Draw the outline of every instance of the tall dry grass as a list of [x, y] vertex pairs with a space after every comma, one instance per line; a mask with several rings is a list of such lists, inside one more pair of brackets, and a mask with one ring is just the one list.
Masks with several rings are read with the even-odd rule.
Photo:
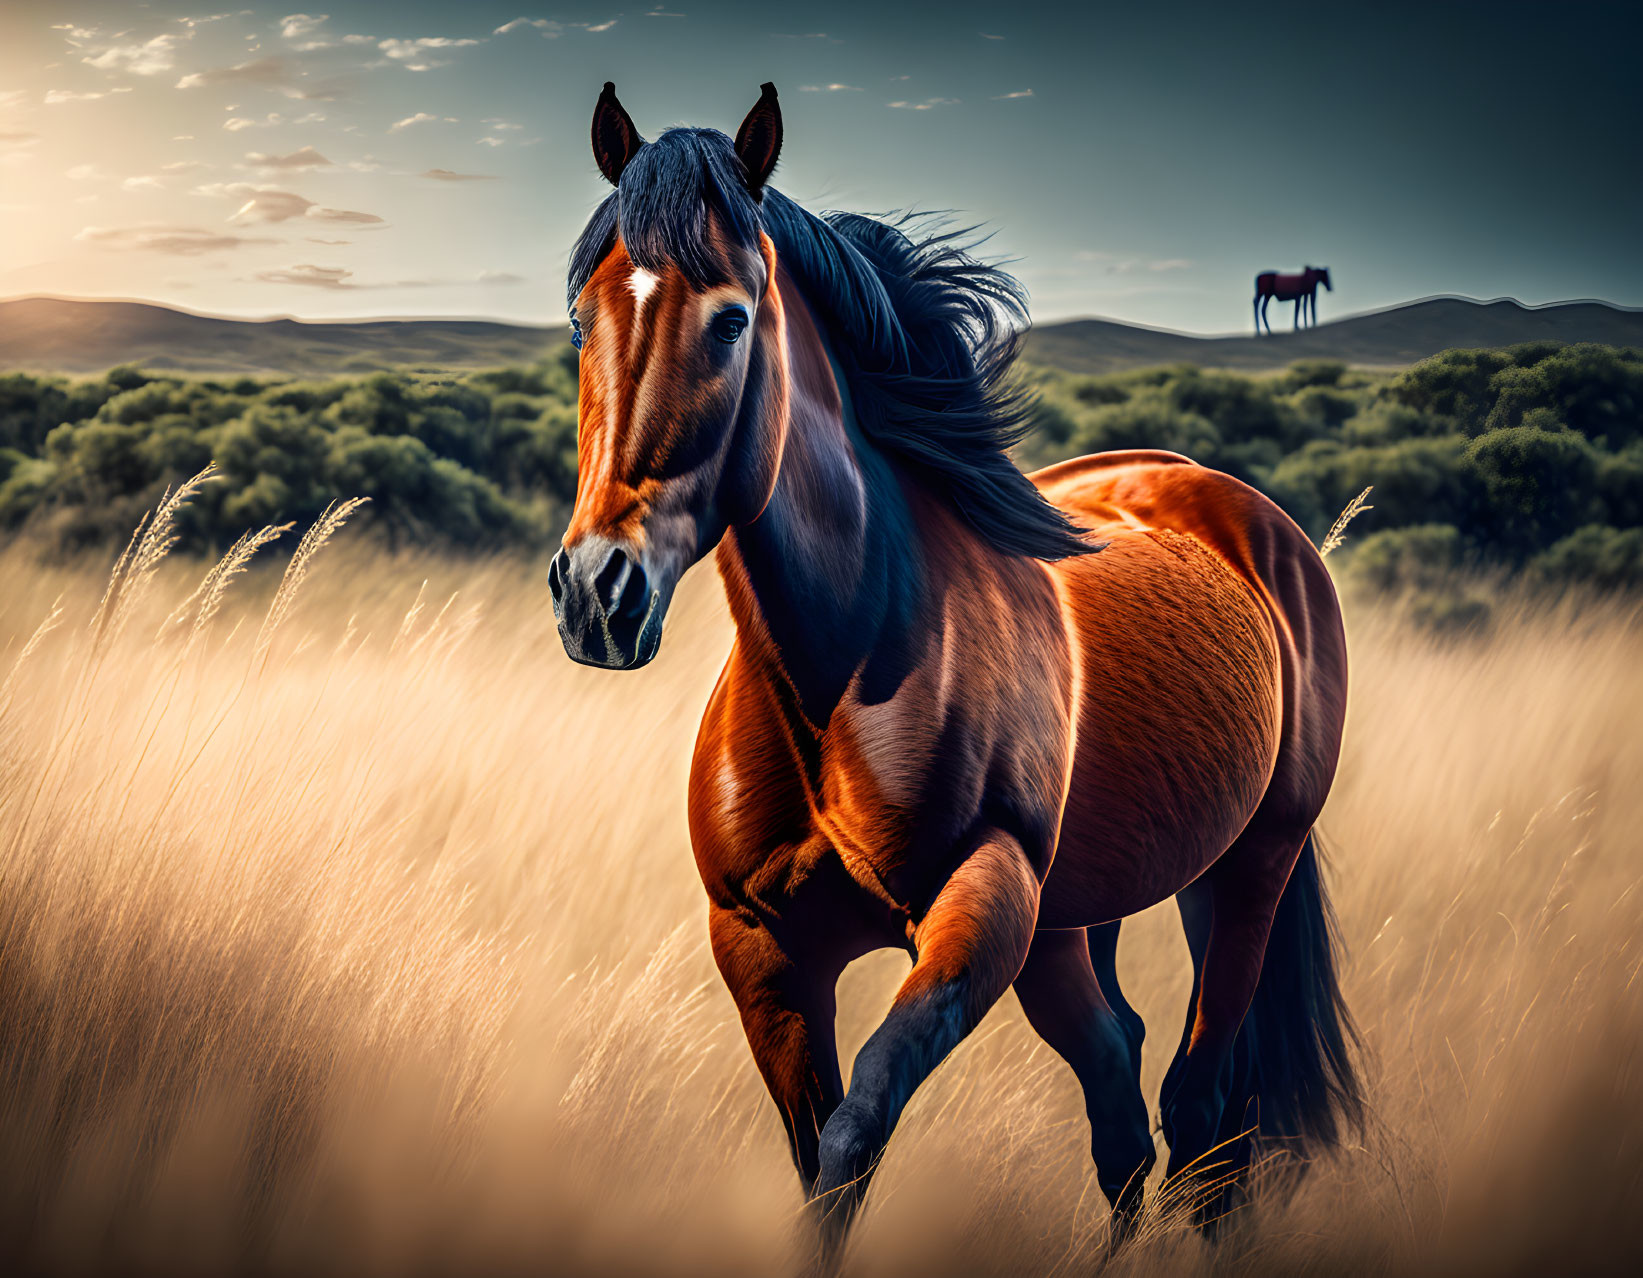
[[[709, 956], [682, 808], [690, 742], [729, 637], [717, 583], [700, 569], [681, 592], [660, 659], [640, 675], [585, 671], [562, 658], [537, 567], [355, 557], [344, 532], [284, 579], [245, 545], [218, 571], [152, 557], [105, 602], [101, 574], [0, 555], [0, 935], [0, 1245], [14, 1271], [89, 1274], [781, 1274], [792, 1267], [800, 1222], [796, 1179]], [[1108, 1265], [1115, 1274], [1569, 1272], [1637, 1261], [1643, 1142], [1638, 965], [1643, 957], [1643, 675], [1636, 613], [1519, 607], [1483, 642], [1432, 642], [1386, 610], [1351, 615], [1354, 691], [1342, 774], [1324, 821], [1348, 957], [1346, 984], [1369, 1046], [1373, 1129], [1290, 1196], [1263, 1195], [1216, 1250], [1166, 1223]], [[852, 1274], [1083, 1274], [1101, 1268], [1105, 1223], [1075, 1082], [1005, 1001], [916, 1097], [888, 1154], [846, 1264]], [[1119, 968], [1150, 1029], [1143, 1083], [1155, 1094], [1188, 994], [1184, 946], [1167, 907], [1127, 923]], [[886, 953], [851, 968], [840, 987], [846, 1062], [884, 1008], [906, 958]]]

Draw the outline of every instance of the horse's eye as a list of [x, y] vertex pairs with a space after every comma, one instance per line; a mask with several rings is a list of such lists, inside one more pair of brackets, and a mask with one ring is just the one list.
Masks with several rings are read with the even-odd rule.
[[722, 312], [713, 319], [711, 329], [713, 336], [718, 340], [727, 344], [733, 344], [739, 340], [748, 325], [748, 314], [739, 307], [733, 307]]
[[571, 340], [573, 347], [580, 352], [583, 346], [583, 335], [579, 321], [573, 318], [571, 321], [571, 327], [572, 331]]

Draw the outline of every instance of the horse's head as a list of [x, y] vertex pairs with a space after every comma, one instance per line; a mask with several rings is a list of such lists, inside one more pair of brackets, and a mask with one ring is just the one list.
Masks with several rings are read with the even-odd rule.
[[1329, 269], [1327, 268], [1312, 268], [1317, 278], [1318, 282], [1322, 284], [1326, 291], [1332, 291], [1332, 286]]
[[570, 657], [585, 664], [625, 670], [642, 666], [655, 655], [674, 588], [686, 569], [715, 546], [729, 527], [757, 518], [773, 492], [788, 421], [785, 336], [773, 244], [761, 229], [758, 202], [779, 153], [782, 129], [775, 88], [768, 83], [733, 141], [713, 130], [675, 129], [646, 144], [607, 82], [595, 112], [592, 131], [595, 160], [617, 190], [597, 210], [573, 253], [570, 290], [573, 337], [580, 349], [577, 495], [563, 544], [550, 566], [550, 587], [561, 638]]

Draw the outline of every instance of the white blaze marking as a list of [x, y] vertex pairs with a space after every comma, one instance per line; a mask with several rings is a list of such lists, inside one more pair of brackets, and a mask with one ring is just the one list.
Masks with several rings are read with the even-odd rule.
[[642, 310], [645, 302], [659, 284], [659, 276], [641, 268], [635, 268], [628, 282], [630, 289], [636, 300], [638, 309]]

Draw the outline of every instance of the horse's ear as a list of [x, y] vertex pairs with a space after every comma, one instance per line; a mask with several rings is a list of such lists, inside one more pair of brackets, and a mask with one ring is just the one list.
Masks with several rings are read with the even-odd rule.
[[761, 96], [740, 126], [735, 142], [735, 149], [746, 171], [748, 189], [755, 199], [759, 197], [778, 160], [782, 139], [782, 122], [775, 85], [766, 81], [761, 87]]
[[614, 185], [618, 183], [623, 171], [644, 142], [631, 119], [616, 97], [613, 82], [606, 82], [597, 104], [592, 123], [592, 149], [601, 172]]

